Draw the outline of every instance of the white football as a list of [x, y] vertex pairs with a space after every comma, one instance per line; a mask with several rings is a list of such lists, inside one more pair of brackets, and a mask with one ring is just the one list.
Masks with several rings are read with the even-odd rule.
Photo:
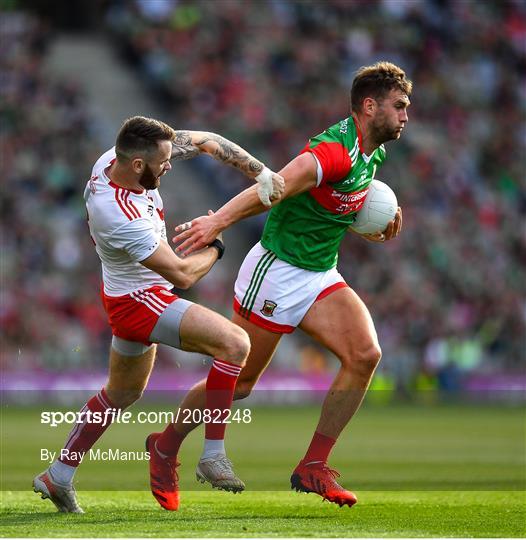
[[384, 231], [390, 221], [394, 219], [398, 207], [397, 198], [393, 191], [388, 185], [377, 179], [373, 179], [370, 184], [368, 192], [363, 205], [357, 214], [354, 222], [350, 227], [355, 231], [362, 234], [370, 234]]

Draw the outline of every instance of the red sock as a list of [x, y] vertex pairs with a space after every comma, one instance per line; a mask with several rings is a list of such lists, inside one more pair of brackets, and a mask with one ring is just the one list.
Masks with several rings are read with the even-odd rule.
[[[223, 360], [215, 359], [209, 373], [206, 383], [206, 408], [211, 412], [213, 420], [224, 420], [228, 414], [224, 411], [230, 410], [232, 402], [237, 379], [242, 367]], [[227, 424], [222, 421], [215, 423], [209, 422], [205, 424], [205, 439], [223, 440]], [[213, 412], [219, 409], [221, 414]]]
[[331, 451], [336, 441], [336, 439], [326, 436], [316, 431], [313, 437], [309, 447], [303, 460], [306, 464], [308, 462], [319, 461], [326, 462]]
[[[104, 388], [98, 394], [90, 398], [80, 412], [85, 414], [80, 418], [82, 422], [76, 424], [70, 433], [64, 447], [61, 451], [59, 461], [66, 464], [74, 467], [78, 466], [83, 456], [95, 443], [102, 435], [109, 426], [113, 420], [113, 414], [105, 414], [106, 409], [111, 413], [117, 414], [118, 409], [111, 403]], [[97, 417], [88, 418], [87, 414], [89, 411], [100, 414], [100, 423], [93, 420], [99, 420]]]
[[169, 424], [159, 437], [156, 442], [156, 447], [159, 452], [164, 455], [169, 456], [176, 456], [183, 441], [186, 436], [175, 431], [174, 424]]

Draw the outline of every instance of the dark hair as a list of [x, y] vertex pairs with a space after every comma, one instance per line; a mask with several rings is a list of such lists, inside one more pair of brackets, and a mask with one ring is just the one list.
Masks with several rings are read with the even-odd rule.
[[125, 121], [119, 131], [116, 141], [116, 154], [119, 159], [129, 159], [137, 154], [142, 155], [152, 154], [157, 150], [159, 141], [168, 140], [172, 141], [175, 136], [175, 131], [165, 123], [155, 119], [139, 116], [134, 116]]
[[371, 97], [378, 101], [383, 100], [392, 89], [398, 89], [410, 97], [412, 89], [412, 82], [406, 78], [405, 72], [399, 67], [389, 62], [382, 61], [370, 66], [361, 67], [357, 72], [352, 84], [351, 95], [351, 109], [355, 112], [360, 112], [365, 98]]

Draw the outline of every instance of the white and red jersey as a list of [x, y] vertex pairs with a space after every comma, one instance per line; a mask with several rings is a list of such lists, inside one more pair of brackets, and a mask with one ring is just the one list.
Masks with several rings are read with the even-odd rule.
[[163, 203], [158, 190], [131, 190], [116, 185], [107, 177], [106, 172], [116, 158], [114, 147], [101, 156], [94, 165], [91, 177], [87, 184], [84, 194], [88, 216], [89, 229], [102, 265], [102, 272], [105, 295], [112, 297], [122, 296], [138, 290], [147, 289], [156, 285], [170, 290], [174, 286], [155, 272], [139, 263], [150, 256], [159, 246], [161, 239], [166, 240], [166, 227], [164, 222]]

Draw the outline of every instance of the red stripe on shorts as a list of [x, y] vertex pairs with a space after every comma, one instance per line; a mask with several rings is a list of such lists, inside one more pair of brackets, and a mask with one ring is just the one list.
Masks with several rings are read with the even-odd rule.
[[[118, 297], [109, 297], [102, 292], [103, 302], [113, 334], [123, 339], [139, 342], [150, 346], [149, 337], [160, 316], [167, 306], [180, 298], [161, 286], [154, 286], [146, 290], [140, 290]], [[162, 301], [157, 293], [162, 293]]]
[[348, 284], [344, 282], [338, 282], [334, 284], [325, 289], [316, 297], [315, 302], [320, 300], [326, 297], [337, 290], [348, 287]]

